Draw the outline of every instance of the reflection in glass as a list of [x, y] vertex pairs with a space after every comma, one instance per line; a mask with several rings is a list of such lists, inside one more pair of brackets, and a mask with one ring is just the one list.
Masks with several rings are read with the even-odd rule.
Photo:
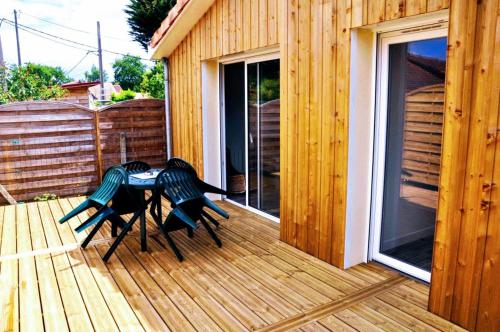
[[[232, 64], [224, 65], [224, 129], [226, 156], [225, 177], [228, 193], [227, 198], [243, 205], [247, 205], [279, 218], [280, 160], [280, 118], [279, 59], [247, 64], [246, 83], [245, 79], [245, 63], [241, 62]], [[248, 132], [248, 137], [245, 137], [245, 128]], [[245, 113], [246, 106], [248, 114], [246, 118]], [[249, 145], [245, 150], [245, 143]]]
[[425, 270], [430, 271], [431, 266], [441, 153], [445, 73], [446, 37], [389, 45], [389, 70], [387, 131], [381, 237], [380, 252], [391, 257]]
[[248, 149], [249, 205], [257, 209], [279, 218], [280, 160], [279, 135], [280, 119], [279, 60], [271, 60], [262, 62], [249, 64], [247, 66], [248, 94]]

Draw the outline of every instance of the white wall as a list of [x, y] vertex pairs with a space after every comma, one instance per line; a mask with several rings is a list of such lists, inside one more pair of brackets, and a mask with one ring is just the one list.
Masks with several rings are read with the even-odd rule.
[[345, 250], [345, 268], [367, 261], [367, 257], [369, 241], [369, 234], [371, 195], [373, 145], [374, 125], [375, 93], [376, 53], [376, 34], [372, 30], [353, 29], [351, 33], [351, 56], [349, 130], [348, 175]]
[[[221, 173], [220, 131], [219, 91], [219, 73], [217, 61], [204, 61], [201, 68], [202, 72], [202, 109], [203, 129], [204, 181], [214, 186], [221, 187]], [[221, 196], [216, 194], [208, 194], [209, 199], [221, 199]]]

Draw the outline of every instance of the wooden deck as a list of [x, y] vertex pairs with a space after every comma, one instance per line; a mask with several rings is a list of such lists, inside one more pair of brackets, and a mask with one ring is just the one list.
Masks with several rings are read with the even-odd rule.
[[460, 330], [456, 326], [426, 311], [429, 288], [374, 264], [364, 264], [342, 271], [280, 242], [278, 225], [226, 203], [222, 203], [231, 213], [230, 221], [224, 221], [217, 232], [223, 242], [223, 248], [217, 248], [203, 229], [197, 230], [191, 240], [182, 231], [174, 236], [185, 257], [185, 262], [179, 263], [149, 220], [148, 252], [140, 253], [137, 229], [129, 235], [106, 265], [100, 258], [109, 247], [110, 229], [106, 227], [85, 251], [77, 246], [86, 234], [74, 234], [73, 229], [81, 221], [74, 219], [61, 226], [55, 221], [82, 201], [82, 197], [0, 207], [0, 281], [1, 329], [9, 331], [54, 331], [127, 330], [131, 331], [258, 330], [354, 331]]

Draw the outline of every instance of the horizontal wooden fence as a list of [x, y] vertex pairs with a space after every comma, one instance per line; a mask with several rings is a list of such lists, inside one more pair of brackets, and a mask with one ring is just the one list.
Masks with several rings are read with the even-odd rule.
[[403, 162], [403, 169], [406, 173], [405, 180], [436, 188], [437, 189], [439, 181], [443, 124], [444, 102], [444, 94], [445, 90], [442, 84], [423, 87], [412, 91], [406, 95], [406, 107], [404, 127]]
[[[148, 99], [127, 101], [95, 110], [64, 102], [52, 101], [25, 102], [0, 105], [0, 184], [16, 201], [26, 201], [44, 193], [52, 193], [58, 196], [68, 196], [88, 193], [96, 187], [105, 169], [124, 160], [142, 160], [158, 167], [164, 165], [166, 156], [165, 135], [165, 109], [163, 100]], [[4, 196], [0, 194], [0, 204], [8, 203]]]

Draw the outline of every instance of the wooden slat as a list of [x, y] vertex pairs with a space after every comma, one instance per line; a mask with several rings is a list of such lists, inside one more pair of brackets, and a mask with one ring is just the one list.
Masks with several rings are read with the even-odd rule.
[[[478, 303], [480, 289], [477, 285], [481, 283], [485, 244], [488, 223], [498, 223], [493, 219], [489, 219], [489, 204], [492, 190], [484, 185], [491, 184], [494, 168], [493, 159], [498, 150], [488, 137], [491, 130], [498, 127], [498, 76], [500, 72], [496, 63], [500, 60], [498, 47], [494, 53], [496, 38], [499, 6], [499, 0], [494, 0], [478, 4], [477, 13], [478, 26], [476, 28], [475, 47], [475, 68], [472, 79], [469, 138], [472, 144], [469, 145], [466, 167], [466, 178], [464, 194], [462, 226], [458, 251], [454, 296], [451, 319], [460, 325], [471, 330], [476, 327]], [[499, 300], [490, 304], [494, 306], [500, 304]], [[496, 82], [496, 86], [491, 83]]]
[[[310, 116], [310, 112], [301, 111], [309, 107], [310, 101], [310, 63], [311, 31], [310, 26], [311, 14], [310, 1], [302, 0], [298, 0], [298, 69], [297, 78], [299, 81], [297, 93], [297, 106], [299, 111], [297, 115], [297, 171], [296, 184], [298, 199], [297, 203], [303, 200], [309, 201], [308, 197], [309, 179], [309, 140], [310, 125], [309, 120]], [[307, 252], [308, 242], [308, 204], [298, 204], [295, 208], [297, 209], [296, 220], [297, 225], [296, 236], [297, 237], [296, 244], [299, 249]]]
[[[38, 287], [20, 287], [19, 294], [20, 317], [24, 317], [28, 318], [20, 321], [20, 331], [28, 331], [43, 330], [43, 325], [42, 314], [39, 291]], [[30, 228], [28, 217], [27, 208], [25, 204], [20, 204], [16, 206], [17, 236], [17, 252], [22, 251], [28, 251], [32, 250]], [[27, 257], [19, 259], [19, 283], [22, 285], [37, 285], [37, 275], [35, 261], [34, 257]]]
[[[19, 309], [20, 311], [18, 278], [19, 274], [19, 263], [16, 259], [11, 261], [3, 262], [1, 266], [0, 283], [2, 286], [2, 291], [0, 294], [0, 305], [2, 318], [0, 322], [2, 330], [9, 331], [19, 331]], [[16, 242], [16, 210], [13, 204], [2, 209], [3, 214], [0, 217], [3, 225], [2, 230], [2, 238], [0, 250], [0, 255], [6, 255], [15, 253], [17, 245]]]
[[449, 47], [447, 61], [447, 76], [443, 144], [443, 151], [440, 181], [440, 187], [439, 206], [437, 212], [436, 232], [434, 248], [431, 290], [429, 305], [431, 311], [445, 317], [450, 317], [451, 313], [453, 288], [456, 269], [459, 234], [456, 230], [460, 229], [462, 214], [461, 215], [464, 184], [464, 178], [466, 162], [469, 131], [470, 111], [470, 93], [465, 93], [471, 90], [473, 67], [473, 54], [476, 8], [475, 3], [464, 1], [456, 1], [451, 7], [450, 12]]

